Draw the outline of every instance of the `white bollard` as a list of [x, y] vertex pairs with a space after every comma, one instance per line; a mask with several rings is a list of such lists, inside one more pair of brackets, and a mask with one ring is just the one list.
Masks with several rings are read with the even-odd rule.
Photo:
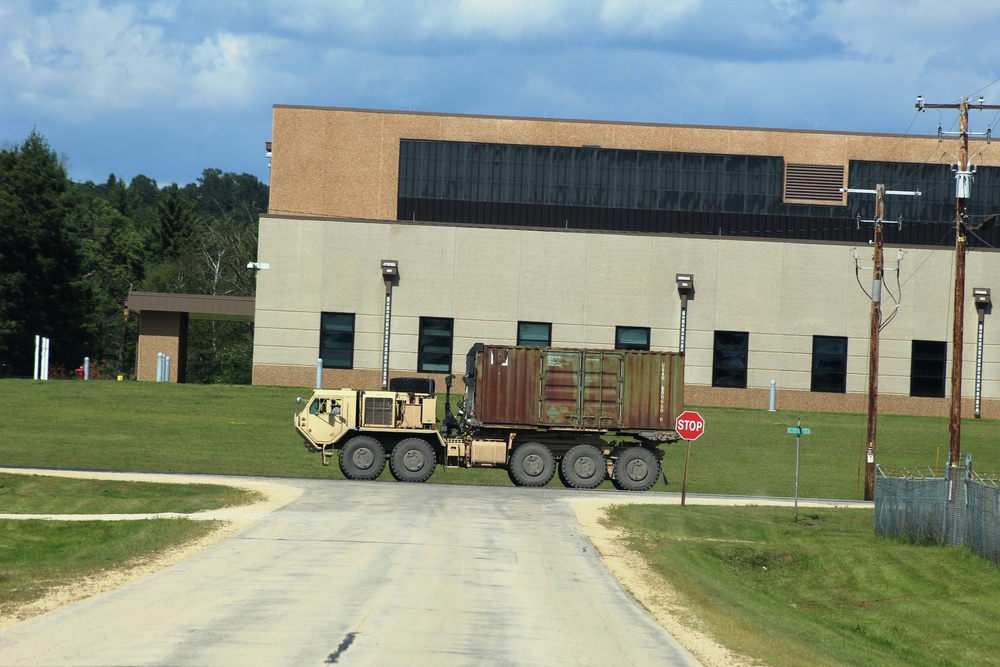
[[89, 373], [90, 361], [89, 357], [84, 357], [84, 371], [83, 380], [89, 380]]
[[322, 388], [322, 377], [323, 359], [319, 357], [317, 361], [316, 374], [316, 388], [318, 389]]
[[771, 379], [770, 384], [770, 398], [769, 411], [773, 413], [776, 409], [776, 381]]
[[40, 365], [41, 343], [41, 336], [36, 334], [35, 339], [34, 363], [33, 378], [35, 380], [40, 380]]

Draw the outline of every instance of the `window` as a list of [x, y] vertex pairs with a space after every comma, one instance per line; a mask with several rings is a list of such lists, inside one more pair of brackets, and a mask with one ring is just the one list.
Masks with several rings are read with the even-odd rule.
[[945, 394], [945, 383], [947, 355], [947, 343], [938, 341], [929, 341], [913, 340], [911, 350], [910, 396], [943, 398]]
[[648, 351], [650, 348], [650, 329], [647, 327], [632, 327], [616, 326], [615, 349], [624, 350], [644, 350]]
[[451, 372], [453, 337], [453, 318], [420, 317], [419, 324], [418, 355], [417, 370], [421, 372]]
[[355, 329], [355, 315], [351, 313], [326, 313], [321, 313], [320, 346], [320, 357], [323, 361], [323, 368], [338, 368], [349, 369], [353, 368], [354, 335]]
[[842, 393], [846, 393], [847, 357], [847, 338], [834, 336], [813, 336], [812, 372], [811, 379], [811, 391]]
[[712, 381], [712, 387], [747, 388], [748, 349], [749, 332], [715, 331], [714, 338]]
[[518, 346], [539, 346], [546, 347], [551, 346], [551, 324], [539, 322], [523, 322], [518, 322], [517, 343]]

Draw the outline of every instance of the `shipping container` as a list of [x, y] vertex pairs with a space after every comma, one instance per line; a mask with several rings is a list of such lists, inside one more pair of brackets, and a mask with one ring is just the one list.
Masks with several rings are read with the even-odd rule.
[[677, 353], [623, 350], [602, 350], [476, 345], [468, 352], [466, 406], [473, 406], [467, 418], [491, 428], [532, 428], [630, 433], [641, 431], [673, 431], [676, 416], [683, 411], [683, 356]]

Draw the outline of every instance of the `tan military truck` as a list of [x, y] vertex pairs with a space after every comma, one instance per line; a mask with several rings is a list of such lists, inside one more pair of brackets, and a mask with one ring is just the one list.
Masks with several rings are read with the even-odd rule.
[[647, 491], [659, 477], [663, 453], [659, 445], [680, 440], [673, 423], [683, 408], [683, 356], [676, 353], [616, 350], [594, 350], [484, 345], [479, 343], [468, 352], [465, 379], [466, 390], [456, 417], [450, 409], [451, 376], [447, 378], [445, 417], [440, 429], [437, 423], [437, 400], [432, 379], [394, 378], [388, 390], [317, 389], [293, 421], [308, 450], [320, 452], [325, 466], [335, 454], [345, 478], [372, 481], [382, 473], [387, 461], [393, 476], [400, 481], [423, 482], [432, 475], [438, 463], [451, 467], [503, 467], [516, 486], [543, 487], [557, 474], [566, 486], [590, 490], [609, 478], [617, 489]]

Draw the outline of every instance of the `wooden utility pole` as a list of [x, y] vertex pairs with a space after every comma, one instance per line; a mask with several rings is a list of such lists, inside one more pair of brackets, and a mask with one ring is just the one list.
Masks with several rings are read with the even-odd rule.
[[865, 500], [874, 500], [875, 463], [874, 463], [877, 417], [879, 346], [879, 333], [882, 325], [881, 302], [881, 295], [884, 276], [883, 241], [882, 235], [884, 216], [884, 199], [886, 195], [902, 195], [919, 196], [921, 192], [907, 191], [886, 191], [884, 184], [878, 184], [875, 190], [857, 189], [844, 189], [843, 192], [854, 193], [874, 194], [876, 198], [875, 216], [873, 220], [873, 277], [872, 282], [868, 390], [868, 408], [866, 438]]
[[[965, 271], [966, 239], [963, 227], [966, 200], [970, 198], [973, 170], [969, 164], [968, 141], [969, 137], [968, 122], [968, 109], [993, 110], [1000, 109], [1000, 105], [985, 105], [981, 97], [978, 104], [970, 104], [967, 97], [962, 97], [957, 104], [925, 104], [922, 97], [917, 97], [916, 109], [922, 110], [926, 108], [957, 109], [959, 113], [959, 131], [957, 135], [960, 141], [958, 161], [956, 168], [956, 213], [955, 222], [956, 244], [954, 305], [953, 310], [951, 400], [949, 419], [949, 467], [956, 470], [960, 464], [961, 394], [964, 327]], [[939, 137], [945, 134], [939, 129]]]

